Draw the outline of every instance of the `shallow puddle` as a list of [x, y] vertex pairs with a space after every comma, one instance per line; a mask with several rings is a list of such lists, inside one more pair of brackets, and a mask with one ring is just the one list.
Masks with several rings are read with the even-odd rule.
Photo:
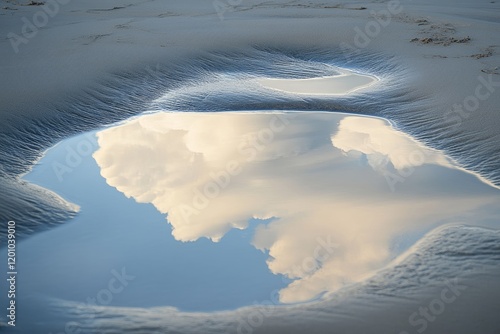
[[489, 226], [500, 217], [500, 192], [457, 166], [442, 153], [424, 146], [405, 134], [394, 129], [383, 119], [332, 113], [253, 113], [161, 113], [145, 115], [113, 127], [69, 139], [52, 148], [25, 179], [52, 190], [81, 207], [79, 217], [64, 226], [37, 235], [25, 241], [22, 247], [23, 293], [27, 295], [42, 291], [49, 297], [81, 302], [107, 284], [114, 271], [124, 270], [135, 279], [119, 294], [113, 295], [112, 306], [172, 306], [188, 311], [209, 311], [235, 308], [268, 300], [273, 293], [281, 304], [309, 301], [353, 282], [362, 281], [389, 263], [427, 232], [443, 224], [460, 223]]
[[265, 87], [285, 92], [297, 94], [316, 95], [342, 95], [349, 94], [361, 89], [369, 87], [378, 81], [376, 77], [362, 74], [347, 70], [340, 70], [340, 75], [315, 78], [303, 79], [289, 79], [267, 78], [257, 80], [258, 83]]

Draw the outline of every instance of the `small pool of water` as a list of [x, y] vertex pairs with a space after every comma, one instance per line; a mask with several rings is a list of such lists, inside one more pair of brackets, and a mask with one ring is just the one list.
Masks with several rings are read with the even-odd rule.
[[379, 81], [376, 77], [369, 75], [362, 74], [348, 70], [341, 69], [339, 75], [305, 79], [288, 79], [268, 78], [258, 79], [257, 82], [264, 87], [289, 93], [309, 95], [342, 95], [349, 94], [368, 87]]
[[[294, 303], [312, 300], [354, 282], [362, 281], [389, 263], [427, 232], [443, 224], [458, 223], [493, 226], [500, 216], [500, 192], [458, 166], [441, 152], [428, 148], [393, 127], [383, 119], [334, 113], [160, 113], [144, 115], [98, 132], [84, 134], [64, 141], [51, 149], [24, 179], [52, 190], [81, 207], [79, 216], [65, 225], [36, 235], [22, 243], [18, 248], [21, 295], [84, 302], [89, 298], [114, 306], [172, 306], [187, 311], [209, 311], [231, 309], [257, 303]], [[117, 273], [124, 270], [131, 279], [121, 291], [109, 295], [99, 295]]]

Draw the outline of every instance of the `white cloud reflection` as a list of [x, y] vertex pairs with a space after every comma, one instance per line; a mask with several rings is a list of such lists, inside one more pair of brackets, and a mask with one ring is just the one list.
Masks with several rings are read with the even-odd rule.
[[[425, 192], [403, 188], [395, 193], [391, 192], [382, 173], [374, 172], [390, 162], [396, 170], [412, 166], [433, 165], [437, 168], [453, 168], [448, 159], [440, 153], [424, 147], [379, 119], [320, 113], [263, 114], [201, 113], [161, 113], [141, 117], [122, 125], [104, 130], [98, 134], [99, 150], [93, 154], [107, 183], [138, 202], [151, 203], [161, 212], [167, 214], [176, 240], [193, 241], [204, 236], [217, 242], [231, 228], [245, 229], [250, 218], [275, 218], [256, 227], [253, 246], [270, 254], [267, 263], [271, 271], [295, 279], [292, 283], [280, 291], [280, 300], [287, 303], [309, 300], [324, 292], [331, 292], [348, 283], [362, 280], [389, 262], [394, 255], [391, 251], [391, 242], [399, 236], [435, 226], [439, 223], [454, 221], [482, 204], [498, 200], [497, 195], [489, 192], [488, 187], [476, 179], [472, 182], [474, 195], [457, 192], [456, 183], [473, 176], [459, 172], [459, 179], [442, 178], [427, 171], [418, 181], [420, 187], [425, 187]], [[410, 160], [412, 152], [422, 152], [421, 159], [417, 162]]]
[[338, 132], [332, 138], [332, 144], [344, 152], [348, 153], [353, 152], [358, 152], [366, 155], [369, 164], [375, 169], [385, 168], [389, 161], [396, 170], [403, 170], [408, 168], [420, 166], [424, 164], [434, 164], [448, 167], [452, 167], [450, 160], [440, 152], [426, 147], [412, 139], [410, 136], [398, 131], [391, 129], [384, 120], [375, 118], [363, 117], [346, 117], [339, 123]]

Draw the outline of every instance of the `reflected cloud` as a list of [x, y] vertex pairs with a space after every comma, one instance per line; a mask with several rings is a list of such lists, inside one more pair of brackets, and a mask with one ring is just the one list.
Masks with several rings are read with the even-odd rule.
[[412, 167], [416, 167], [425, 164], [434, 164], [452, 168], [452, 162], [440, 152], [429, 148], [417, 142], [407, 135], [388, 126], [386, 122], [381, 119], [365, 117], [346, 117], [340, 121], [337, 133], [331, 137], [333, 145], [346, 153], [351, 153], [355, 152], [365, 154], [369, 163], [375, 170], [385, 169], [389, 162], [397, 170], [403, 170]]
[[[440, 152], [426, 148], [380, 119], [323, 113], [237, 113], [160, 113], [140, 117], [125, 124], [98, 132], [99, 149], [93, 155], [108, 184], [141, 203], [150, 203], [167, 216], [174, 237], [180, 241], [194, 241], [203, 236], [217, 242], [232, 228], [245, 229], [250, 218], [273, 219], [256, 227], [252, 245], [268, 254], [267, 266], [273, 273], [286, 275], [294, 281], [280, 292], [280, 301], [287, 303], [310, 300], [325, 292], [335, 291], [346, 284], [363, 280], [385, 265], [396, 256], [390, 245], [398, 236], [422, 232], [443, 223], [460, 221], [485, 204], [498, 203], [498, 193], [471, 175], [460, 171]], [[372, 172], [389, 163], [397, 169], [426, 167], [417, 183], [427, 191], [413, 191], [410, 186], [392, 193], [383, 174]], [[441, 169], [454, 170], [453, 177], [441, 178]], [[422, 152], [422, 160], [411, 161], [412, 152]], [[466, 184], [462, 192], [457, 192], [457, 184]], [[376, 161], [388, 161], [385, 165]]]

